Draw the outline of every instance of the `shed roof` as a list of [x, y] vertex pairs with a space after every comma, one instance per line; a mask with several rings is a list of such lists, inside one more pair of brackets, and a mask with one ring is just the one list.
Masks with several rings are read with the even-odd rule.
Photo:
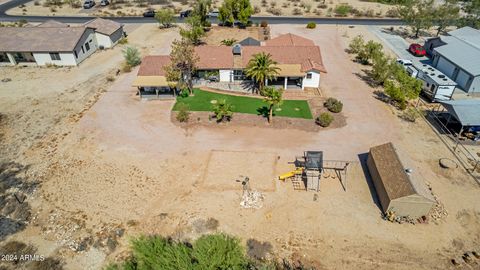
[[480, 126], [480, 99], [465, 99], [463, 100], [455, 100], [443, 101], [441, 102], [448, 112], [453, 116], [464, 126]]
[[0, 51], [5, 52], [72, 52], [82, 36], [89, 27], [0, 27]]
[[372, 147], [369, 154], [374, 161], [375, 165], [389, 199], [392, 200], [416, 194], [420, 195], [429, 200], [433, 201], [431, 194], [429, 195], [424, 189], [420, 183], [418, 183], [419, 180], [407, 174], [394, 146], [391, 142], [378, 146]]
[[153, 55], [151, 56], [147, 56], [143, 58], [139, 69], [137, 75], [140, 76], [165, 76], [165, 72], [164, 67], [168, 65], [170, 62], [170, 57], [167, 55]]
[[111, 35], [112, 34], [122, 27], [123, 25], [117, 22], [110, 20], [100, 18], [96, 18], [94, 19], [89, 21], [84, 24], [84, 26], [94, 28], [96, 32], [107, 35]]

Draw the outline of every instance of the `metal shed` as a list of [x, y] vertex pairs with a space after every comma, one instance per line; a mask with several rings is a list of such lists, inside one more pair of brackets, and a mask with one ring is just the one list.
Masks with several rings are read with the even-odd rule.
[[381, 205], [382, 209], [385, 213], [390, 211], [394, 212], [396, 216], [408, 216], [412, 218], [418, 218], [423, 216], [427, 216], [429, 212], [434, 205], [435, 201], [432, 195], [427, 189], [424, 183], [420, 178], [418, 174], [413, 171], [407, 172], [399, 157], [398, 153], [391, 142], [371, 148], [367, 160], [367, 165]]

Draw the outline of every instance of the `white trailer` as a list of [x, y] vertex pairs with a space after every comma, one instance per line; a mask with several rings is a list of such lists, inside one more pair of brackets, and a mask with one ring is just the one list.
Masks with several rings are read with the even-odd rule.
[[423, 82], [422, 92], [433, 102], [440, 101], [450, 100], [458, 84], [449, 78], [444, 74], [438, 70], [428, 65], [424, 64], [423, 65], [415, 68], [418, 72], [415, 71], [409, 67], [408, 73], [414, 77], [415, 76]]

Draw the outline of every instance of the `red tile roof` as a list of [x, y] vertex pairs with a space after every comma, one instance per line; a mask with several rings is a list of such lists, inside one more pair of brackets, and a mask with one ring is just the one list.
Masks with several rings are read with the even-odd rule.
[[143, 58], [137, 75], [140, 76], [165, 76], [165, 72], [164, 67], [170, 63], [170, 58], [169, 56], [161, 55], [157, 55], [153, 56], [147, 56]]
[[232, 48], [228, 46], [199, 46], [195, 47], [195, 51], [200, 61], [196, 64], [199, 69], [233, 69], [233, 57]]
[[264, 44], [266, 46], [315, 46], [314, 42], [313, 41], [297, 35], [292, 34], [288, 33], [290, 34], [284, 34], [270, 40], [265, 41]]
[[314, 69], [322, 72], [326, 72], [322, 59], [320, 49], [318, 46], [248, 46], [242, 48], [243, 67], [246, 67], [249, 61], [253, 56], [255, 54], [262, 52], [268, 53], [273, 57], [271, 58], [279, 64], [302, 64], [302, 71], [306, 71]]

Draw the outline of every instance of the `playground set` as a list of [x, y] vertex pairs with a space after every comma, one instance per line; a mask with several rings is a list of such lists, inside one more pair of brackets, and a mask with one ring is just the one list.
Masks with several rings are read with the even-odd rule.
[[323, 151], [305, 151], [303, 156], [300, 157], [296, 157], [294, 162], [290, 162], [296, 167], [291, 171], [283, 174], [279, 176], [279, 180], [286, 181], [291, 179], [295, 189], [304, 189], [308, 191], [310, 190], [318, 192], [320, 189], [320, 180], [322, 177], [327, 178], [327, 177], [338, 178], [344, 190], [346, 191], [347, 168], [350, 162], [344, 161], [325, 161], [323, 158]]

